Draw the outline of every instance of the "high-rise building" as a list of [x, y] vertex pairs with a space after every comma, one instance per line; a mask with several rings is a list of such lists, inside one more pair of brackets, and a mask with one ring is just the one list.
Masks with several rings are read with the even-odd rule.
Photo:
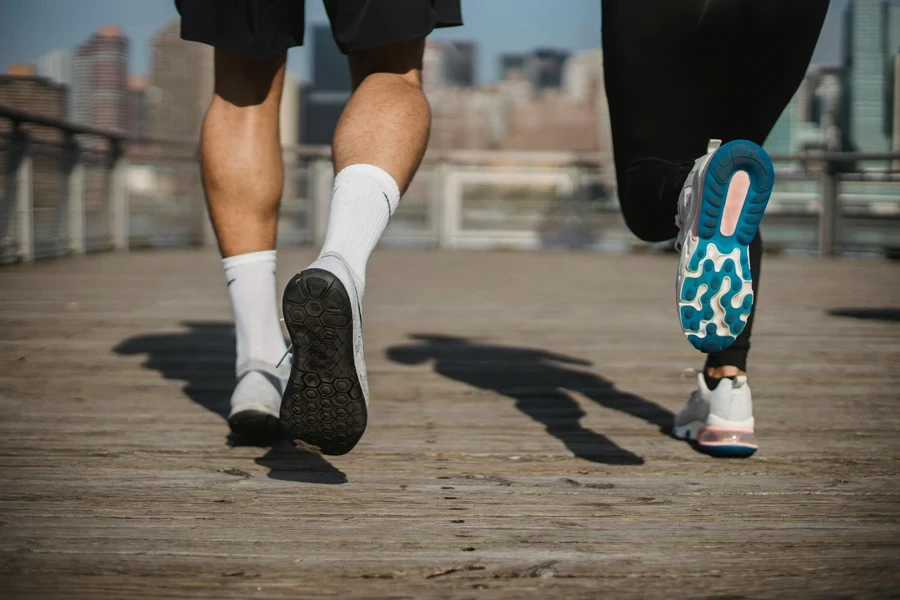
[[432, 94], [444, 88], [447, 84], [445, 70], [446, 46], [428, 40], [423, 55], [423, 69], [422, 67], [423, 89], [426, 94]]
[[119, 27], [112, 25], [102, 26], [88, 41], [77, 47], [74, 62], [74, 117], [77, 122], [103, 129], [123, 131], [127, 128], [127, 81], [129, 42]]
[[573, 56], [564, 63], [562, 81], [562, 88], [564, 95], [577, 102], [589, 103], [594, 106], [595, 111], [593, 116], [597, 124], [596, 139], [597, 149], [604, 162], [612, 163], [612, 144], [609, 111], [605, 87], [603, 56], [602, 50], [597, 49], [580, 53]]
[[149, 78], [145, 76], [131, 76], [128, 81], [127, 131], [129, 135], [138, 138], [142, 138], [148, 136], [148, 90], [150, 86]]
[[787, 106], [777, 120], [771, 131], [763, 144], [768, 153], [773, 154], [788, 155], [793, 153], [795, 145], [794, 135], [796, 130], [798, 106], [799, 102], [799, 94], [795, 94], [791, 99]]
[[445, 45], [444, 58], [444, 75], [447, 85], [454, 87], [472, 87], [475, 82], [476, 45], [472, 42], [450, 42]]
[[[73, 80], [73, 76], [72, 53], [59, 50], [53, 50], [40, 58], [37, 63], [37, 71], [39, 75], [61, 85], [65, 85], [71, 91]], [[65, 110], [63, 117], [67, 119], [71, 116], [72, 108], [73, 95], [68, 92]]]
[[72, 54], [61, 50], [53, 50], [40, 58], [37, 63], [37, 72], [40, 76], [48, 79], [56, 83], [68, 86], [72, 85]]
[[213, 48], [207, 45], [183, 40], [180, 36], [180, 21], [176, 18], [168, 22], [154, 34], [151, 42], [152, 50], [151, 82], [152, 90], [148, 91], [149, 102], [147, 128], [151, 138], [189, 137], [194, 138], [199, 136], [203, 118], [213, 94], [214, 79]]
[[763, 145], [770, 154], [788, 155], [813, 150], [839, 150], [841, 146], [840, 116], [843, 91], [843, 70], [839, 67], [825, 67], [813, 64], [808, 70], [798, 89], [777, 121]]
[[845, 64], [847, 75], [846, 105], [847, 110], [845, 127], [852, 149], [867, 152], [885, 152], [890, 148], [891, 134], [888, 126], [890, 109], [889, 100], [890, 96], [889, 83], [890, 64], [900, 48], [900, 2], [896, 0], [851, 0], [845, 15]]
[[528, 58], [526, 70], [528, 78], [536, 89], [559, 89], [562, 84], [563, 67], [570, 53], [564, 50], [548, 49], [538, 49]]
[[500, 56], [500, 78], [505, 81], [516, 80], [520, 80], [526, 78], [526, 68], [528, 56], [524, 54], [505, 54]]
[[351, 81], [346, 57], [342, 54], [332, 36], [331, 29], [327, 25], [313, 26], [313, 82], [303, 97], [301, 136], [302, 143], [312, 145], [325, 145], [330, 144], [339, 118], [351, 94]]

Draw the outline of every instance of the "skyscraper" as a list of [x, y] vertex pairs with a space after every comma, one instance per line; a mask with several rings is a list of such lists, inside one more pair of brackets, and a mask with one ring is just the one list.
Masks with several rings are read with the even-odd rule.
[[312, 44], [313, 60], [313, 82], [303, 97], [301, 137], [303, 143], [313, 145], [326, 145], [331, 143], [333, 133], [343, 109], [350, 97], [351, 91], [351, 81], [346, 58], [340, 51], [332, 36], [330, 27], [326, 25], [313, 26]]
[[127, 122], [127, 132], [132, 136], [139, 138], [147, 136], [148, 98], [147, 91], [150, 85], [148, 77], [138, 76], [131, 76], [128, 81]]
[[568, 59], [564, 64], [562, 80], [562, 90], [569, 99], [579, 102], [588, 102], [593, 105], [595, 112], [594, 116], [597, 125], [596, 140], [598, 152], [603, 156], [601, 160], [611, 163], [612, 159], [612, 144], [609, 111], [605, 87], [603, 56], [602, 49], [595, 49], [577, 54]]
[[428, 41], [424, 50], [422, 75], [423, 81], [423, 89], [426, 94], [431, 94], [444, 88], [447, 83], [445, 73], [445, 60], [446, 48], [444, 45], [430, 41]]
[[563, 67], [569, 56], [569, 52], [564, 50], [546, 49], [538, 49], [528, 60], [526, 68], [529, 80], [536, 89], [560, 88], [562, 84]]
[[72, 86], [72, 57], [70, 53], [59, 50], [54, 50], [49, 52], [40, 58], [37, 63], [37, 72], [39, 76], [46, 78], [56, 83], [68, 86]]
[[444, 56], [444, 75], [447, 85], [454, 87], [470, 87], [474, 85], [475, 79], [475, 69], [476, 45], [472, 42], [451, 42], [445, 45]]
[[127, 128], [127, 79], [129, 42], [119, 27], [112, 25], [102, 26], [88, 41], [77, 47], [74, 63], [74, 117], [77, 122], [103, 129], [123, 131]]
[[900, 3], [896, 0], [851, 0], [845, 15], [845, 64], [847, 75], [847, 116], [845, 127], [853, 149], [866, 152], [885, 152], [890, 148], [889, 113], [890, 109], [889, 100], [890, 96], [889, 83], [890, 64], [900, 48]]
[[53, 50], [40, 58], [37, 63], [37, 74], [57, 84], [66, 86], [68, 90], [66, 101], [62, 118], [66, 119], [70, 118], [72, 110], [73, 95], [71, 90], [73, 81], [73, 76], [72, 53], [60, 50]]
[[801, 95], [799, 92], [793, 96], [785, 109], [777, 120], [765, 141], [763, 145], [769, 154], [779, 154], [788, 155], [793, 153], [796, 141], [794, 137], [798, 120], [798, 105]]
[[195, 138], [199, 136], [204, 114], [213, 94], [214, 78], [213, 47], [203, 44], [182, 40], [180, 36], [180, 21], [176, 18], [168, 22], [154, 34], [151, 43], [152, 49], [151, 84], [152, 88], [149, 92], [148, 117], [147, 126], [150, 137], [157, 138], [186, 137]]
[[505, 81], [512, 80], [524, 79], [526, 75], [526, 65], [528, 56], [524, 54], [505, 54], [500, 56], [501, 79]]

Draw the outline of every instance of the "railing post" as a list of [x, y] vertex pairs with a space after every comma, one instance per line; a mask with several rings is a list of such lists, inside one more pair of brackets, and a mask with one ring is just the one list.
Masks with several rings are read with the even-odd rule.
[[440, 204], [438, 240], [438, 249], [452, 249], [455, 245], [455, 240], [461, 221], [462, 197], [461, 199], [462, 186], [460, 180], [460, 171], [456, 170], [451, 171], [448, 167], [444, 174]]
[[0, 205], [0, 244], [18, 258], [19, 248], [18, 237], [16, 232], [18, 227], [18, 214], [17, 183], [19, 164], [24, 154], [25, 139], [21, 130], [16, 125], [11, 137], [6, 162], [3, 166], [4, 170], [4, 187]]
[[429, 223], [433, 237], [432, 241], [437, 248], [443, 247], [444, 235], [444, 214], [443, 210], [444, 196], [444, 189], [447, 184], [447, 177], [449, 170], [449, 165], [443, 162], [439, 162], [434, 168], [429, 188]]
[[838, 236], [839, 205], [838, 201], [839, 189], [838, 174], [835, 163], [828, 161], [822, 174], [822, 200], [819, 223], [819, 256], [828, 257], [835, 256]]
[[72, 135], [67, 135], [65, 150], [66, 156], [67, 220], [68, 251], [74, 254], [84, 254], [86, 250], [85, 243], [84, 183], [85, 179], [85, 172], [78, 143]]
[[334, 177], [332, 163], [327, 159], [316, 159], [311, 163], [310, 168], [312, 203], [313, 212], [312, 219], [312, 238], [315, 245], [321, 247], [326, 236], [330, 211], [331, 200]]
[[202, 203], [201, 242], [202, 246], [207, 247], [216, 247], [218, 242], [210, 216], [208, 206], [205, 197], [201, 199]]
[[129, 243], [129, 215], [127, 191], [127, 156], [119, 141], [114, 141], [112, 148], [112, 162], [109, 174], [109, 220], [111, 227], [112, 247], [116, 250], [127, 250]]
[[24, 262], [32, 262], [34, 258], [33, 202], [33, 168], [32, 159], [29, 153], [29, 142], [27, 134], [23, 132], [21, 148], [15, 175], [16, 179], [16, 207], [18, 218], [18, 252], [20, 260]]

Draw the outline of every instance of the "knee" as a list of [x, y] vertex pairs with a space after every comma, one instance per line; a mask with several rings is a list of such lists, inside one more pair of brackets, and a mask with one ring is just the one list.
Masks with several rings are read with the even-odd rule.
[[286, 53], [282, 52], [268, 59], [258, 60], [245, 59], [216, 48], [215, 57], [215, 96], [222, 99], [227, 104], [242, 108], [274, 103], [277, 106], [283, 80], [286, 57]]
[[360, 85], [363, 81], [370, 77], [375, 79], [388, 78], [393, 81], [399, 80], [421, 90], [422, 65], [425, 43], [424, 38], [417, 40], [388, 45], [352, 53], [348, 57], [352, 80], [354, 89]]
[[648, 202], [635, 198], [636, 194], [634, 190], [629, 191], [627, 185], [619, 188], [621, 210], [626, 225], [632, 233], [642, 241], [653, 243], [666, 241], [676, 237], [678, 230], [675, 224], [674, 217], [668, 220], [663, 215], [651, 213], [648, 209]]

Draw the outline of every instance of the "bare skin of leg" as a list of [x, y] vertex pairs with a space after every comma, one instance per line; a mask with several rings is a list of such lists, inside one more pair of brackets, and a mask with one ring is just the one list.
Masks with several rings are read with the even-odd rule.
[[361, 163], [377, 166], [391, 175], [402, 192], [406, 190], [420, 163], [426, 147], [430, 130], [431, 114], [429, 105], [422, 89], [421, 74], [424, 39], [350, 54], [348, 58], [354, 91], [339, 120], [333, 139], [333, 160], [336, 173], [350, 165]]
[[270, 59], [260, 61], [246, 60], [217, 49], [215, 55], [215, 93], [204, 120], [201, 141], [202, 178], [211, 219], [223, 257], [274, 249], [276, 240], [278, 211], [283, 185], [283, 170], [279, 128], [279, 110], [283, 84], [286, 54], [282, 53]]
[[718, 378], [729, 377], [733, 377], [741, 375], [746, 375], [745, 371], [741, 370], [734, 366], [721, 366], [719, 367], [710, 367], [706, 369], [706, 373], [711, 377]]

